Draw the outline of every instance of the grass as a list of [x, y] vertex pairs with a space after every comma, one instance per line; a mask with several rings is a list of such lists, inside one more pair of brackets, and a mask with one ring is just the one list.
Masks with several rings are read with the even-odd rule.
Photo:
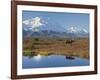
[[85, 58], [89, 59], [89, 43], [87, 38], [78, 38], [75, 40], [76, 41], [71, 44], [73, 45], [69, 44], [66, 44], [66, 42], [67, 38], [61, 38], [63, 39], [55, 38], [49, 38], [51, 39], [46, 38], [44, 39], [40, 38], [38, 39], [32, 38], [30, 39], [24, 39], [23, 44], [23, 55], [27, 55], [25, 54], [30, 55], [28, 54], [35, 55], [39, 54], [44, 55], [49, 55], [54, 54], [58, 55], [73, 56]]

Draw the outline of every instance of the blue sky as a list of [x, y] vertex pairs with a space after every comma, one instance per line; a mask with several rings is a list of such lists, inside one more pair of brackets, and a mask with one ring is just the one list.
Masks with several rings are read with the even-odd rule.
[[22, 19], [23, 21], [26, 20], [31, 19], [37, 17], [39, 17], [43, 19], [49, 23], [54, 23], [58, 25], [58, 24], [65, 28], [66, 29], [70, 27], [84, 28], [85, 29], [89, 32], [89, 14], [85, 13], [70, 13], [64, 12], [66, 13], [62, 12], [64, 13], [60, 12], [50, 12], [36, 11], [23, 11], [22, 15]]

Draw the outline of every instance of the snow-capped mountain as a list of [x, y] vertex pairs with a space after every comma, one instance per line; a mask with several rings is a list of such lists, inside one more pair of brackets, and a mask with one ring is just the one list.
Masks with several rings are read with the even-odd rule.
[[38, 28], [45, 24], [45, 21], [44, 23], [40, 17], [35, 17], [30, 19], [24, 20], [23, 21], [23, 29], [27, 31], [31, 30], [34, 31], [38, 31]]
[[23, 22], [23, 29], [27, 31], [32, 30], [34, 32], [39, 32], [45, 30], [52, 31], [65, 32], [66, 30], [59, 24], [55, 22], [49, 20], [49, 21], [46, 20], [40, 17], [36, 17], [31, 19], [25, 20]]
[[79, 30], [75, 27], [71, 27], [67, 29], [67, 33], [77, 33]]
[[89, 32], [85, 29], [81, 29], [80, 32], [84, 33], [88, 33]]
[[50, 37], [71, 37], [69, 36], [73, 37], [72, 36], [76, 37], [81, 36], [87, 36], [88, 35], [88, 31], [84, 29], [80, 28], [82, 29], [75, 27], [70, 27], [66, 29], [61, 25], [55, 22], [51, 21], [46, 21], [45, 19], [38, 17], [36, 17], [31, 19], [25, 20], [23, 22], [23, 37], [32, 37], [33, 36], [44, 37], [42, 36], [47, 37], [45, 36]]
[[45, 35], [49, 36], [53, 36], [56, 35], [54, 36], [62, 35], [60, 34], [67, 31], [62, 27], [62, 26], [55, 22], [51, 21], [46, 21], [45, 19], [38, 17], [36, 17], [31, 19], [25, 20], [23, 22], [23, 36], [28, 36], [26, 37], [33, 36], [47, 36]]
[[82, 29], [81, 27], [81, 29], [76, 27], [71, 27], [67, 29], [67, 33], [80, 34], [87, 34], [89, 32], [85, 29]]

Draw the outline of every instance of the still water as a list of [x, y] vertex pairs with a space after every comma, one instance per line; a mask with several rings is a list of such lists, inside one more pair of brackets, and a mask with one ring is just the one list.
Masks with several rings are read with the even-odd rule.
[[22, 65], [23, 69], [34, 68], [40, 68], [55, 67], [61, 67], [76, 66], [88, 66], [89, 64], [89, 60], [87, 59], [79, 58], [77, 57], [73, 58], [69, 58], [65, 56], [61, 55], [52, 55], [46, 56], [39, 55], [31, 57], [27, 56], [23, 56], [22, 61]]

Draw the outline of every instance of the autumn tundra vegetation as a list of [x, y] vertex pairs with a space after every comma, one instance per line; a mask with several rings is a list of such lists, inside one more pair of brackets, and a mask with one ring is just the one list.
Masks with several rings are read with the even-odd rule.
[[84, 58], [89, 59], [89, 42], [88, 38], [73, 38], [75, 39], [69, 38], [40, 38], [32, 37], [30, 38], [25, 38], [23, 41], [23, 55], [32, 56], [38, 55], [38, 54], [46, 56], [51, 55], [60, 55], [71, 56]]

